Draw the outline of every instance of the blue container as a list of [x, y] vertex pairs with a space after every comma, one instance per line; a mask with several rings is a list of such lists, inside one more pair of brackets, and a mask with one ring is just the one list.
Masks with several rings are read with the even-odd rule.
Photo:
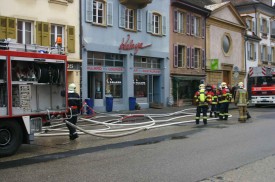
[[113, 106], [113, 97], [106, 97], [106, 111], [108, 112], [112, 112]]
[[135, 110], [136, 100], [136, 98], [134, 97], [129, 97], [129, 110]]
[[92, 109], [94, 106], [94, 102], [92, 98], [88, 98], [86, 99], [85, 100], [86, 104], [90, 107], [88, 108], [86, 108], [86, 114], [89, 114], [87, 115], [93, 114], [92, 111], [91, 107]]

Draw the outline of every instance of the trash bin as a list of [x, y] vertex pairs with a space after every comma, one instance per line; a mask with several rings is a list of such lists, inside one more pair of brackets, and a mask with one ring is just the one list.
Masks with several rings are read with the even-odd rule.
[[113, 97], [106, 97], [106, 111], [108, 112], [112, 112], [113, 106]]
[[92, 98], [89, 98], [85, 99], [86, 104], [90, 107], [88, 107], [86, 109], [86, 114], [91, 115], [89, 114], [94, 114], [92, 113], [92, 109], [94, 106], [94, 102]]
[[136, 100], [136, 98], [134, 97], [129, 97], [129, 110], [135, 110]]

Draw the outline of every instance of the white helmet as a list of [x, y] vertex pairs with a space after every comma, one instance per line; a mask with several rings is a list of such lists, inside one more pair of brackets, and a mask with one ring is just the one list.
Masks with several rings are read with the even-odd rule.
[[76, 85], [73, 83], [71, 83], [68, 87], [68, 93], [75, 93]]
[[199, 87], [199, 89], [205, 89], [205, 84], [200, 84]]
[[243, 82], [239, 82], [238, 84], [239, 88], [244, 88], [244, 86]]
[[227, 88], [227, 86], [226, 82], [222, 82], [221, 85], [222, 88]]

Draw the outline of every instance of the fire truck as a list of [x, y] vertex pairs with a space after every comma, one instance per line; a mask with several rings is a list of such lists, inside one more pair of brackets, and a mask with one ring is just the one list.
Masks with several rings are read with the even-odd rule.
[[67, 106], [67, 57], [60, 48], [51, 48], [34, 45], [18, 44], [17, 43], [5, 40], [1, 40], [0, 43], [0, 156], [7, 156], [15, 154], [22, 143], [29, 144], [34, 140], [34, 133], [41, 131], [43, 125], [47, 122], [49, 123], [52, 118], [62, 118], [66, 112]]
[[248, 90], [251, 90], [250, 95], [251, 93], [251, 103], [258, 107], [262, 105], [268, 105], [275, 104], [275, 68], [268, 67], [262, 66], [264, 67], [250, 67], [249, 69], [248, 86]]

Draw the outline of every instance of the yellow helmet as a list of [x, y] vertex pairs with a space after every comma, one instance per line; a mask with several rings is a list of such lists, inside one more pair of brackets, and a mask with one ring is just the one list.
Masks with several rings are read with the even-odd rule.
[[243, 82], [239, 82], [238, 84], [239, 88], [244, 88], [244, 86]]
[[226, 82], [222, 82], [221, 85], [222, 88], [226, 88], [227, 86]]
[[200, 84], [199, 87], [199, 89], [205, 89], [205, 85], [204, 84]]
[[74, 93], [76, 88], [76, 85], [73, 83], [71, 83], [68, 87], [68, 93]]

